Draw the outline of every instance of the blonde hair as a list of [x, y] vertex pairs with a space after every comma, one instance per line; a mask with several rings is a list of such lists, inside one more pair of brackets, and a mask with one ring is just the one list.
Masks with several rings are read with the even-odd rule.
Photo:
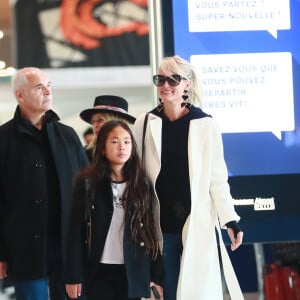
[[113, 120], [120, 121], [121, 121], [127, 124], [128, 125], [130, 124], [127, 120], [123, 118], [119, 115], [116, 114], [112, 112], [112, 113], [105, 112], [101, 112], [101, 114], [103, 117], [105, 121], [105, 122]]
[[191, 88], [188, 91], [189, 98], [189, 102], [199, 107], [203, 108], [203, 104], [202, 104], [200, 84], [195, 70], [193, 66], [187, 61], [179, 56], [173, 56], [169, 57], [165, 57], [161, 62], [159, 69], [161, 71], [165, 74], [169, 76], [175, 74], [181, 75], [185, 78], [190, 81]]
[[[105, 123], [112, 120], [119, 121], [126, 123], [129, 127], [131, 126], [130, 122], [123, 118], [119, 115], [116, 114], [112, 112], [113, 113], [104, 112], [100, 112], [105, 122]], [[86, 148], [87, 150], [91, 149], [95, 150], [97, 137], [95, 134], [92, 140], [88, 146]]]

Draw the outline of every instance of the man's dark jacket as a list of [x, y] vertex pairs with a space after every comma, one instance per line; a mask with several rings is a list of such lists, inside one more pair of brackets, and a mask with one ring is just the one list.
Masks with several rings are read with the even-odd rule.
[[[30, 130], [22, 123], [19, 108], [17, 108], [14, 118], [0, 127], [0, 261], [7, 261], [9, 277], [15, 280], [28, 280], [46, 277], [47, 205], [44, 200], [43, 192], [40, 188], [42, 178], [41, 173], [44, 166], [40, 163], [42, 159]], [[65, 245], [71, 203], [73, 182], [74, 177], [81, 168], [87, 165], [87, 159], [80, 141], [74, 130], [70, 127], [60, 123], [56, 114], [49, 110], [46, 114], [51, 121], [45, 124], [58, 179], [61, 205], [60, 214], [61, 233], [62, 245]], [[65, 250], [63, 246], [63, 255]]]

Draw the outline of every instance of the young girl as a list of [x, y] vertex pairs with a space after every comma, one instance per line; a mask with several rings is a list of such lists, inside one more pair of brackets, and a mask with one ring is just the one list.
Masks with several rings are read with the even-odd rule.
[[[161, 236], [159, 227], [157, 202], [153, 202], [153, 190], [142, 168], [137, 152], [137, 147], [129, 127], [121, 121], [109, 121], [103, 125], [97, 137], [96, 150], [93, 164], [80, 173], [75, 183], [73, 207], [71, 212], [65, 270], [67, 295], [71, 298], [76, 298], [81, 295], [83, 279], [86, 279], [86, 293], [88, 300], [121, 300], [146, 298], [150, 298], [150, 287], [154, 286], [162, 298], [162, 281], [163, 271], [161, 261], [160, 245]], [[85, 242], [86, 236], [86, 224], [87, 206], [91, 211], [91, 232], [90, 249], [88, 250]]]

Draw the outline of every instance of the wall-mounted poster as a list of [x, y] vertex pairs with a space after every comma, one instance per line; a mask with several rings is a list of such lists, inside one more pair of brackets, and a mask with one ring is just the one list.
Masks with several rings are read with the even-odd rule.
[[42, 68], [86, 67], [103, 66], [136, 66], [149, 64], [149, 36], [147, 0], [17, 0], [13, 5], [16, 35], [16, 64], [18, 68], [32, 65]]
[[204, 109], [216, 118], [220, 124], [223, 134], [225, 154], [231, 176], [244, 175], [289, 174], [300, 173], [300, 91], [299, 86], [300, 39], [298, 38], [300, 30], [300, 2], [296, 0], [277, 1], [269, 0], [260, 1], [191, 0], [187, 1], [172, 1], [173, 13], [174, 53], [182, 56], [190, 61], [195, 67], [202, 85]]

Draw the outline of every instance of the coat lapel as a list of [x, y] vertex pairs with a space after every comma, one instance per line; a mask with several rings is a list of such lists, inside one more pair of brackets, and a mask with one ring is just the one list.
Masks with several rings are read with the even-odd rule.
[[148, 171], [148, 175], [153, 182], [155, 182], [157, 177], [160, 170], [161, 152], [161, 137], [162, 119], [150, 113], [148, 123], [149, 121], [148, 129], [146, 133], [145, 139], [147, 140], [147, 147], [145, 148], [146, 166], [146, 170]]

